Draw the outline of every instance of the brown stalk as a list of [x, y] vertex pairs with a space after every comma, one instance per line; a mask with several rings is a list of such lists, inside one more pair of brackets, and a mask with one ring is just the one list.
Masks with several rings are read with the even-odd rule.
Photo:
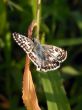
[[[23, 79], [23, 86], [22, 90], [23, 88], [22, 93], [23, 93], [22, 98], [24, 103], [26, 107], [26, 109], [31, 110], [41, 110], [38, 104], [38, 101], [35, 89], [34, 84], [33, 82], [31, 73], [30, 68], [30, 58], [29, 60], [28, 56], [26, 56], [26, 60], [24, 72]], [[35, 26], [36, 26], [36, 22], [34, 20], [29, 27], [28, 30], [28, 37], [31, 38], [32, 38], [32, 32]]]

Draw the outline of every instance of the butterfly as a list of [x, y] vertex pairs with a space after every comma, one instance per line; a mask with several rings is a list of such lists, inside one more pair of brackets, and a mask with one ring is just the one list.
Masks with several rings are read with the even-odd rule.
[[34, 64], [36, 67], [37, 71], [41, 71], [45, 72], [58, 69], [59, 68], [61, 63], [65, 61], [67, 57], [67, 51], [66, 51], [63, 49], [52, 45], [48, 45], [44, 44], [46, 45], [41, 45], [39, 41], [35, 38], [32, 38], [32, 39], [20, 34], [15, 32], [14, 34], [13, 32], [13, 37], [17, 44], [22, 48], [23, 48], [23, 49], [26, 53], [30, 59]]

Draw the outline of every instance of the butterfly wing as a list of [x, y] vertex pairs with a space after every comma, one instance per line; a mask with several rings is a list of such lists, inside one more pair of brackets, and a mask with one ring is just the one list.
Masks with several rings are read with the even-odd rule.
[[27, 37], [24, 36], [20, 34], [15, 32], [14, 34], [13, 32], [13, 37], [14, 39], [21, 48], [23, 48], [23, 49], [27, 54], [31, 52], [34, 46], [34, 44], [32, 40]]
[[46, 60], [42, 60], [41, 67], [41, 69], [40, 70], [45, 72], [58, 69], [60, 67], [60, 63], [56, 60], [54, 58], [53, 59], [51, 55], [49, 58], [46, 54], [45, 56], [48, 58]]
[[67, 56], [67, 51], [66, 51], [63, 49], [55, 46], [49, 45], [44, 45], [42, 46], [44, 49], [45, 50], [50, 53], [51, 53], [51, 54], [55, 59], [56, 60], [61, 63], [66, 60]]
[[44, 54], [44, 57], [46, 57], [46, 59], [42, 59], [42, 57], [41, 57], [37, 54], [36, 54], [33, 52], [29, 53], [28, 55], [31, 60], [36, 66], [38, 71], [42, 71], [46, 72], [51, 70], [55, 70], [60, 67], [60, 63], [56, 60], [53, 58], [52, 57], [52, 56], [47, 57], [49, 56]]
[[28, 53], [30, 54], [28, 55], [31, 60], [36, 66], [38, 71], [42, 71], [46, 72], [51, 70], [55, 70], [60, 67], [60, 63], [51, 55], [52, 54], [45, 50], [44, 49], [39, 43], [35, 43], [38, 45], [34, 46], [35, 48], [31, 51], [33, 52]]

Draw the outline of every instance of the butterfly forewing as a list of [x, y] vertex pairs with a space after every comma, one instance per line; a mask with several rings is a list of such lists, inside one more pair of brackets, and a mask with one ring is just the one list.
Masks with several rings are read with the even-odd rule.
[[32, 40], [28, 38], [27, 37], [15, 32], [14, 34], [13, 32], [13, 37], [14, 39], [20, 47], [24, 48], [22, 49], [28, 54], [31, 50], [32, 52], [32, 50], [34, 46], [34, 44]]

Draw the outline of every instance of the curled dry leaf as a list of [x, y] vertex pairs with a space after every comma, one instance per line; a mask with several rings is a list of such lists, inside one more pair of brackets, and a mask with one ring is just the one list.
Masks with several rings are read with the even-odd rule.
[[24, 73], [23, 78], [23, 92], [22, 90], [23, 94], [23, 97], [22, 95], [23, 101], [25, 105], [28, 110], [41, 110], [38, 104], [38, 100], [36, 94], [35, 89], [32, 78], [31, 72], [29, 68], [29, 62], [30, 62], [28, 57], [26, 57], [26, 61]]

